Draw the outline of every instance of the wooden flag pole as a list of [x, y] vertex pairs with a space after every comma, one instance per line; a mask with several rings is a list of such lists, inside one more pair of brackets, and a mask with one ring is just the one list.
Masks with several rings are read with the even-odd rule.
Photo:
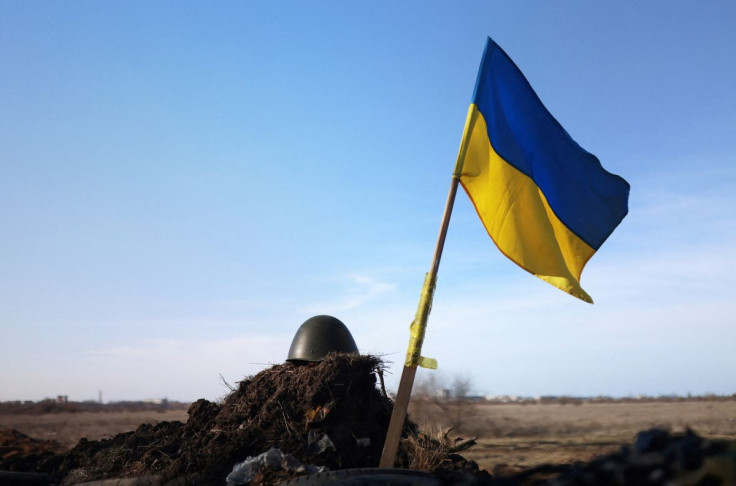
[[414, 322], [412, 326], [412, 334], [405, 364], [401, 377], [379, 466], [383, 468], [394, 466], [403, 427], [406, 417], [417, 368], [419, 364], [421, 348], [423, 341], [426, 324], [431, 308], [434, 286], [445, 241], [459, 181], [459, 175], [453, 175], [430, 271], [427, 275]]

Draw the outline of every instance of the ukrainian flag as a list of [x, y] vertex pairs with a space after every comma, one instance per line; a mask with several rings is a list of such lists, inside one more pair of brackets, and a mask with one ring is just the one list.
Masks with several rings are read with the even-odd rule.
[[579, 281], [584, 266], [628, 213], [629, 184], [622, 178], [606, 171], [595, 156], [582, 149], [547, 110], [521, 72], [506, 54], [492, 39], [488, 38], [468, 115], [454, 175], [458, 178], [474, 205], [487, 231], [501, 252], [528, 272], [582, 300], [592, 303], [592, 299], [581, 287]]

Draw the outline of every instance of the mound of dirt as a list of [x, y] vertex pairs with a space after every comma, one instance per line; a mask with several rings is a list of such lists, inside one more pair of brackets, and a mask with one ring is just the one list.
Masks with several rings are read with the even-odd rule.
[[58, 452], [62, 450], [62, 445], [55, 441], [35, 439], [13, 429], [0, 430], [0, 459], [1, 469], [28, 472], [47, 472], [58, 465]]
[[[394, 403], [377, 387], [377, 375], [382, 373], [382, 360], [372, 356], [333, 354], [320, 363], [301, 365], [288, 363], [276, 365], [242, 381], [220, 404], [201, 399], [190, 406], [188, 422], [163, 422], [155, 425], [143, 424], [136, 430], [101, 441], [82, 440], [63, 457], [53, 473], [56, 479], [66, 484], [109, 478], [157, 475], [164, 479], [185, 478], [188, 484], [223, 484], [235, 464], [274, 448], [289, 454], [302, 463], [334, 469], [377, 467]], [[472, 470], [475, 464], [458, 457], [440, 458], [451, 469]], [[404, 432], [407, 436], [417, 437], [416, 426], [407, 420]], [[399, 459], [408, 465], [411, 455], [404, 446]], [[262, 477], [250, 484], [269, 484], [275, 481], [274, 477]], [[290, 479], [299, 473], [278, 474], [278, 480]], [[441, 448], [436, 442], [431, 444], [438, 452]]]

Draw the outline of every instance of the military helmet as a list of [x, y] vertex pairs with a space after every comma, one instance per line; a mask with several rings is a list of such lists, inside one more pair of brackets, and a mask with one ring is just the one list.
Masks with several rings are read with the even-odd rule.
[[358, 353], [358, 348], [349, 330], [341, 321], [334, 317], [326, 315], [318, 315], [309, 319], [302, 324], [294, 336], [287, 358], [288, 362], [297, 362], [301, 361], [314, 362], [322, 361], [329, 352], [349, 353]]

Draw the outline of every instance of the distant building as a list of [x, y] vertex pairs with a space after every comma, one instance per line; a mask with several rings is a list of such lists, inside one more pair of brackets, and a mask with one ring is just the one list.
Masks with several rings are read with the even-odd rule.
[[142, 403], [156, 405], [162, 406], [160, 407], [165, 408], [168, 406], [168, 400], [165, 398], [161, 399], [148, 399], [142, 400]]

